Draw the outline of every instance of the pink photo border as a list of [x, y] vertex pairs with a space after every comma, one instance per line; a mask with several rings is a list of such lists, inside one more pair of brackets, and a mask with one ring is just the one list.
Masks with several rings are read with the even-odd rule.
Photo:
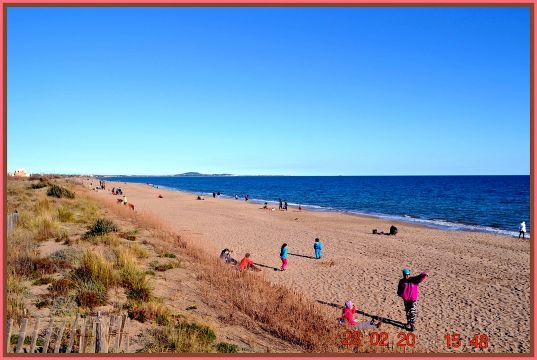
[[[5, 213], [7, 170], [7, 96], [6, 91], [7, 61], [5, 52], [7, 37], [5, 29], [6, 7], [13, 6], [49, 5], [82, 6], [110, 5], [124, 6], [140, 4], [146, 6], [158, 6], [175, 4], [209, 6], [228, 5], [271, 6], [310, 5], [343, 6], [347, 5], [370, 6], [417, 6], [421, 4], [425, 6], [452, 6], [456, 5], [465, 6], [484, 6], [488, 4], [492, 6], [518, 6], [531, 5], [530, 36], [530, 127], [530, 171], [531, 179], [530, 202], [531, 228], [535, 229], [534, 219], [535, 209], [534, 175], [535, 163], [534, 143], [535, 133], [534, 121], [535, 115], [535, 98], [534, 85], [535, 81], [534, 60], [534, 52], [536, 48], [535, 34], [535, 24], [533, 18], [535, 0], [449, 0], [445, 1], [423, 0], [338, 0], [330, 2], [326, 0], [228, 0], [160, 0], [152, 2], [144, 0], [1, 0], [2, 5], [0, 9], [0, 19], [2, 32], [0, 48], [3, 69], [0, 73], [2, 99], [1, 106], [3, 117], [2, 135], [0, 139], [0, 144], [3, 174], [0, 178], [0, 183], [3, 190], [3, 200], [0, 205], [3, 216], [0, 222], [0, 228], [4, 243], [0, 250], [0, 258], [4, 258], [6, 244]], [[489, 354], [485, 355], [473, 354], [438, 354], [405, 356], [405, 358], [418, 357], [422, 359], [433, 359], [439, 357], [448, 357], [452, 358], [469, 357], [476, 359], [484, 359], [492, 357], [496, 359], [506, 359], [516, 357], [535, 358], [534, 350], [535, 298], [534, 272], [535, 256], [533, 236], [530, 253], [532, 288], [531, 308], [533, 312], [533, 320], [530, 327], [531, 341], [531, 351], [529, 355], [522, 354], [504, 355]], [[314, 354], [307, 354], [318, 359], [329, 359], [335, 357], [339, 359], [353, 359], [357, 357], [380, 357], [387, 359], [399, 359], [404, 356], [384, 356], [380, 354], [356, 354], [355, 356], [343, 355], [318, 356]], [[232, 357], [255, 360], [262, 358], [275, 358], [274, 355], [251, 356], [238, 354]], [[213, 356], [199, 356], [190, 354], [184, 358], [207, 359], [212, 359], [216, 357], [230, 357], [221, 355]], [[288, 356], [276, 355], [280, 359], [295, 359], [298, 355], [289, 354]], [[124, 356], [96, 354], [92, 356], [101, 356], [109, 358], [126, 358]], [[15, 355], [8, 356], [21, 359], [35, 358], [35, 356]], [[3, 273], [3, 280], [0, 284], [0, 291], [4, 293], [5, 278]], [[154, 357], [134, 355], [138, 359], [150, 359]], [[5, 340], [5, 326], [1, 326], [2, 339]], [[6, 357], [4, 342], [2, 340], [2, 357]], [[78, 358], [81, 356], [59, 356], [63, 358]], [[4, 306], [4, 297], [0, 297], [0, 306]], [[170, 357], [163, 354], [155, 357]], [[50, 354], [45, 357], [54, 356]]]

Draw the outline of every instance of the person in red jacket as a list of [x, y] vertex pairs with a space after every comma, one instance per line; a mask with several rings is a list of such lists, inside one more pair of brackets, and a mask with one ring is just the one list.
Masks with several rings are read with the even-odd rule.
[[405, 268], [403, 271], [403, 278], [399, 280], [397, 295], [403, 298], [407, 322], [406, 328], [410, 331], [415, 331], [414, 325], [417, 315], [417, 304], [419, 288], [419, 284], [425, 280], [428, 275], [424, 272], [419, 275], [410, 278], [410, 270]]

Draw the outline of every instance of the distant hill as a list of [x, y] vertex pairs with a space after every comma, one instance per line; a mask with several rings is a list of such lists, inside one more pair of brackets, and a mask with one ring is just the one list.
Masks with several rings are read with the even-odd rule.
[[192, 176], [232, 176], [232, 174], [204, 174], [197, 172], [185, 172], [187, 173], [177, 174], [172, 176], [180, 177], [185, 176], [185, 177]]

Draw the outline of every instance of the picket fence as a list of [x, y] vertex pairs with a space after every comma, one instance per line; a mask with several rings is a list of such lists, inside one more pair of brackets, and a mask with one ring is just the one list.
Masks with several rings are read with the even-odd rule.
[[[103, 316], [99, 315], [82, 317], [78, 314], [72, 322], [63, 318], [58, 319], [50, 318], [47, 323], [42, 317], [21, 319], [17, 329], [12, 318], [7, 321], [7, 335], [8, 353], [71, 353], [75, 352], [82, 353], [129, 353], [129, 318], [125, 315], [117, 315]], [[40, 327], [42, 323], [46, 324], [45, 328]], [[12, 336], [18, 334], [18, 338]], [[30, 334], [29, 328], [33, 329]], [[12, 344], [13, 339], [17, 342]], [[66, 326], [69, 326], [66, 332]]]

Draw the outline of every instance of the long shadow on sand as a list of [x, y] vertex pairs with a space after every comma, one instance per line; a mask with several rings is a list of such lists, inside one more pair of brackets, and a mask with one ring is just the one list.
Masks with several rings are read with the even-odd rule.
[[[402, 329], [406, 329], [406, 328], [405, 324], [398, 321], [386, 318], [383, 318], [383, 323], [391, 325]], [[343, 306], [337, 304], [326, 302], [319, 300], [316, 301], [321, 304], [330, 306], [339, 309], [343, 309]], [[372, 315], [359, 310], [355, 312], [358, 313], [376, 320], [378, 320], [380, 317], [376, 315]]]
[[288, 255], [290, 255], [300, 257], [308, 258], [312, 259], [316, 259], [316, 258], [312, 256], [302, 255], [303, 254], [288, 253]]
[[261, 267], [262, 267], [274, 270], [274, 271], [278, 271], [279, 269], [275, 267], [264, 265], [265, 264], [254, 263], [254, 265]]

